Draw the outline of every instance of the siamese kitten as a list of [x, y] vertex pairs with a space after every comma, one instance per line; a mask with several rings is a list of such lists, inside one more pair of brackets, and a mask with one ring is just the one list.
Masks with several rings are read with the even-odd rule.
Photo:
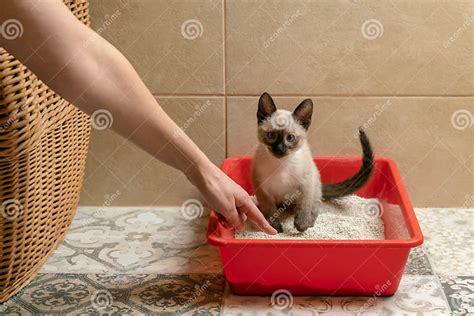
[[270, 223], [277, 231], [282, 232], [282, 227], [278, 217], [284, 210], [291, 210], [295, 212], [294, 225], [300, 233], [313, 226], [316, 219], [321, 201], [340, 197], [354, 193], [366, 183], [373, 171], [373, 153], [369, 142], [363, 130], [359, 128], [359, 136], [363, 152], [362, 165], [357, 174], [339, 183], [329, 184], [321, 184], [319, 171], [314, 163], [307, 139], [307, 132], [310, 125], [313, 109], [313, 102], [309, 99], [302, 101], [293, 112], [277, 109], [269, 93], [263, 93], [259, 99], [257, 116], [258, 126], [258, 137], [259, 143], [254, 158], [252, 169], [252, 179], [253, 185], [260, 209]]

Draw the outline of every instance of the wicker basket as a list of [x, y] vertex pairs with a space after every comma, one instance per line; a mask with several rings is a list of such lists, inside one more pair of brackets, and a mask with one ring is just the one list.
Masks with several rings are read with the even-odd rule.
[[[53, 92], [23, 65], [0, 47], [0, 246], [0, 302], [4, 302], [30, 282], [65, 235], [75, 213], [82, 183], [89, 140], [90, 124], [88, 116], [83, 113]], [[86, 0], [66, 0], [66, 4], [80, 21], [89, 25], [88, 4]]]

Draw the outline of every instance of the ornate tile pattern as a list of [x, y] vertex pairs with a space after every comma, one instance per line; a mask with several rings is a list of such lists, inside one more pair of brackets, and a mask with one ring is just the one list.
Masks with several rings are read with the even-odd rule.
[[182, 216], [179, 208], [160, 208], [80, 208], [64, 241], [50, 258], [40, 273], [28, 287], [0, 307], [0, 315], [165, 315], [311, 315], [328, 312], [332, 314], [345, 315], [474, 315], [473, 305], [474, 279], [472, 272], [472, 210], [424, 209], [416, 210], [426, 240], [425, 244], [411, 251], [398, 292], [392, 297], [290, 297], [272, 302], [271, 297], [250, 297], [232, 295], [226, 287], [217, 250], [206, 244], [205, 235], [208, 217], [189, 220]]
[[433, 273], [426, 251], [423, 245], [418, 247], [411, 250], [404, 272], [405, 274], [416, 275], [432, 275]]
[[50, 258], [41, 271], [45, 273], [134, 273], [138, 272], [143, 273], [219, 273], [221, 269], [220, 261], [216, 249], [206, 243], [206, 233], [208, 218], [204, 217], [190, 220], [182, 216], [179, 208], [171, 208], [109, 208], [105, 211], [99, 208], [79, 208], [78, 213], [65, 240]]
[[397, 293], [392, 297], [289, 297], [273, 300], [269, 297], [246, 297], [231, 295], [227, 289], [224, 304], [223, 315], [257, 316], [276, 315], [311, 315], [323, 313], [342, 315], [449, 315], [449, 307], [445, 299], [441, 288], [435, 276], [420, 276], [404, 275]]
[[452, 311], [454, 315], [474, 315], [474, 276], [463, 277], [465, 276], [459, 276], [457, 277], [449, 277], [440, 281], [444, 289], [445, 294]]
[[185, 315], [189, 314], [218, 315], [220, 311], [220, 307], [225, 281], [222, 275], [203, 274], [181, 275], [160, 275], [140, 274], [136, 275], [86, 274], [42, 274], [19, 294], [0, 307], [0, 314], [5, 315], [47, 314], [54, 310], [54, 314], [67, 315], [133, 315], [156, 314]]
[[450, 276], [474, 275], [474, 241], [473, 237], [474, 233], [474, 209], [416, 209], [416, 214], [419, 220], [425, 239], [423, 247], [429, 256], [435, 274]]

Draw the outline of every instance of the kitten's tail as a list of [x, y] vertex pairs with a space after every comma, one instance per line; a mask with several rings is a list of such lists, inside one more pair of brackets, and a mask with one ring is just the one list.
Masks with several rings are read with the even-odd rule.
[[359, 137], [363, 152], [362, 161], [362, 165], [360, 169], [357, 174], [341, 182], [332, 184], [322, 184], [322, 199], [327, 200], [344, 196], [351, 194], [355, 192], [359, 189], [367, 182], [371, 175], [373, 170], [373, 163], [374, 157], [372, 149], [369, 141], [363, 129], [360, 126], [359, 131]]

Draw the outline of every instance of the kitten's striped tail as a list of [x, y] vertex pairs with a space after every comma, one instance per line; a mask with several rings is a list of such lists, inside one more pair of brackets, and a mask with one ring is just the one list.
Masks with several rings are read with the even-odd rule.
[[362, 165], [360, 169], [357, 174], [341, 182], [332, 184], [322, 184], [322, 199], [327, 200], [332, 199], [348, 195], [354, 193], [364, 185], [369, 179], [372, 173], [373, 169], [373, 163], [374, 157], [372, 149], [369, 141], [363, 129], [360, 126], [359, 131], [359, 137], [363, 152], [362, 161]]

